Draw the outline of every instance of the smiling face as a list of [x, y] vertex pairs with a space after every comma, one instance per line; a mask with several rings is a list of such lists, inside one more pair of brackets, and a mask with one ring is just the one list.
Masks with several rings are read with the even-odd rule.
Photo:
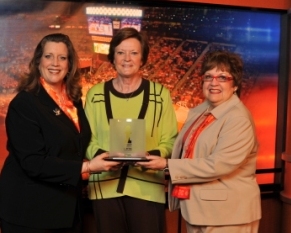
[[141, 45], [139, 41], [137, 39], [133, 38], [129, 38], [124, 40], [117, 46], [116, 45], [114, 56], [114, 62], [113, 60], [114, 65], [119, 77], [124, 78], [132, 78], [138, 75], [139, 73], [140, 68], [142, 65], [142, 58]]
[[[231, 97], [238, 87], [234, 86], [234, 82], [233, 80], [229, 80], [225, 82], [221, 82], [217, 81], [217, 78], [215, 78], [211, 81], [204, 81], [203, 84], [203, 93], [205, 97], [213, 108], [221, 104], [231, 98]], [[225, 70], [223, 71], [216, 67], [212, 69], [205, 72], [205, 75], [216, 76], [222, 75], [226, 77], [233, 77], [230, 73]]]
[[64, 79], [68, 72], [69, 68], [68, 51], [67, 47], [64, 43], [60, 42], [52, 42], [50, 41], [45, 44], [43, 51], [43, 53], [40, 60], [39, 69], [41, 76], [47, 84], [51, 86], [52, 87], [60, 87], [62, 84]]

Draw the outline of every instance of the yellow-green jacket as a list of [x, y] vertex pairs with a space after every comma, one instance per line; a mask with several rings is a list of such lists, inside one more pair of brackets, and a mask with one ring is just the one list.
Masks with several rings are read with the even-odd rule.
[[[174, 141], [177, 135], [177, 122], [169, 90], [157, 83], [143, 79], [139, 88], [132, 93], [124, 94], [117, 92], [113, 87], [112, 80], [102, 83], [97, 84], [88, 91], [86, 98], [85, 111], [91, 127], [92, 135], [91, 141], [87, 150], [86, 157], [90, 159], [106, 151], [109, 151], [109, 119], [114, 118], [138, 118], [143, 114], [146, 124], [146, 149], [150, 154], [165, 157], [170, 157]], [[116, 192], [120, 176], [120, 171], [103, 172], [99, 174], [91, 174], [89, 180], [89, 199], [98, 199], [119, 197], [125, 195], [145, 200], [161, 203], [165, 203], [165, 194], [164, 175], [163, 171], [146, 170], [135, 166], [130, 166], [127, 175], [125, 182], [123, 193]]]

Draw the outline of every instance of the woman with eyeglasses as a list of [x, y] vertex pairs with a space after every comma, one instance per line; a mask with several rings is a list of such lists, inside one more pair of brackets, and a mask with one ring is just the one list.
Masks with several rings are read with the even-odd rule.
[[255, 177], [258, 143], [256, 138], [254, 122], [251, 115], [238, 96], [241, 87], [243, 72], [243, 61], [238, 55], [225, 51], [217, 51], [209, 54], [203, 62], [201, 70], [203, 93], [206, 99], [202, 104], [190, 110], [186, 121], [175, 142], [171, 159], [165, 159], [160, 157], [148, 156], [151, 161], [146, 163], [138, 163], [148, 169], [168, 169], [170, 175], [169, 192], [169, 207], [171, 211], [181, 208], [182, 217], [186, 220], [187, 233], [247, 233], [254, 233], [258, 232], [261, 210], [260, 191]]

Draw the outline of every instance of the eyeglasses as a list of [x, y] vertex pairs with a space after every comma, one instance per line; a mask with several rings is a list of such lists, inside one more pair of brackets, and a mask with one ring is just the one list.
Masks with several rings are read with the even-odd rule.
[[219, 82], [225, 82], [233, 80], [233, 78], [228, 76], [222, 75], [215, 76], [209, 75], [203, 75], [202, 77], [204, 82], [210, 82], [214, 80], [212, 79], [216, 79]]

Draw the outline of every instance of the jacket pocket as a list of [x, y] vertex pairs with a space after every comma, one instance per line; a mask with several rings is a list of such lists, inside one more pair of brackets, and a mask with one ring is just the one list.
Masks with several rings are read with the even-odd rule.
[[216, 201], [223, 201], [227, 200], [228, 196], [228, 194], [227, 190], [219, 189], [203, 189], [202, 191], [201, 189], [199, 195], [201, 200]]

